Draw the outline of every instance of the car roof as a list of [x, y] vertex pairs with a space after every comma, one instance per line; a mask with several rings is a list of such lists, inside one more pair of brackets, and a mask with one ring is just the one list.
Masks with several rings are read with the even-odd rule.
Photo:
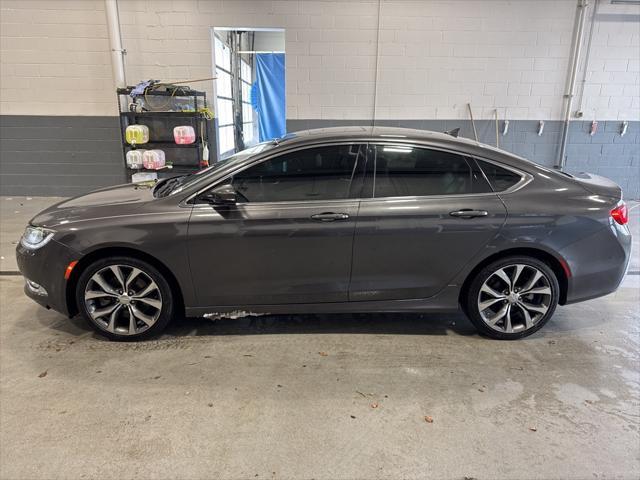
[[444, 133], [425, 130], [395, 127], [373, 126], [346, 126], [344, 127], [329, 127], [305, 130], [289, 133], [282, 138], [283, 141], [288, 141], [293, 142], [297, 141], [306, 143], [318, 140], [324, 141], [367, 138], [373, 140], [383, 140], [396, 139], [422, 141], [436, 140], [447, 141], [454, 143], [463, 143], [478, 145], [479, 143], [468, 139], [460, 138]]
[[407, 128], [379, 126], [345, 126], [343, 127], [330, 127], [305, 130], [289, 133], [276, 141], [284, 146], [290, 147], [343, 141], [359, 141], [363, 142], [378, 141], [390, 141], [425, 144], [446, 149], [452, 149], [463, 153], [497, 159], [516, 166], [522, 166], [522, 161], [528, 166], [532, 163], [528, 160], [501, 149], [466, 138], [458, 137], [442, 132]]

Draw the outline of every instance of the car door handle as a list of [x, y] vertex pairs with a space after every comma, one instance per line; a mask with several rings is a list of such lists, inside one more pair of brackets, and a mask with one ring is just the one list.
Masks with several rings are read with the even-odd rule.
[[488, 212], [483, 210], [461, 209], [462, 210], [454, 211], [450, 212], [450, 216], [468, 219], [478, 217], [484, 217], [488, 215]]
[[326, 213], [315, 214], [311, 216], [311, 219], [324, 222], [329, 222], [339, 220], [344, 220], [349, 218], [349, 215], [345, 213], [341, 213], [325, 212]]

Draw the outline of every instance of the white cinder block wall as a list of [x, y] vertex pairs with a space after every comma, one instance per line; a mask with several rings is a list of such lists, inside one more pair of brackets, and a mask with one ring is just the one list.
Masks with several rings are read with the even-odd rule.
[[108, 35], [103, 0], [68, 0], [10, 1], [0, 0], [0, 114], [45, 115], [116, 115]]
[[538, 2], [518, 1], [416, 2], [383, 2], [382, 19], [378, 113], [383, 119], [396, 117], [449, 119], [468, 118], [467, 103], [471, 103], [479, 118], [492, 118], [495, 108], [499, 108], [501, 117], [517, 119], [553, 119], [560, 118], [576, 1]]
[[[587, 77], [583, 106], [586, 118], [618, 119], [640, 121], [640, 19], [640, 5], [614, 5], [607, 1], [601, 1], [598, 10], [598, 20], [595, 24], [590, 55], [588, 60]], [[629, 21], [619, 22], [622, 15], [629, 15]]]
[[[372, 119], [375, 105], [377, 119], [467, 119], [466, 103], [472, 103], [478, 118], [492, 118], [495, 107], [503, 118], [540, 120], [561, 118], [576, 0], [456, 0], [442, 1], [420, 0], [373, 0], [325, 1], [313, 0], [120, 0], [119, 4], [129, 84], [152, 77], [168, 81], [207, 77], [211, 74], [210, 26], [277, 27], [286, 28], [287, 78], [287, 113], [289, 119]], [[116, 115], [103, 1], [97, 0], [1, 0], [1, 29], [0, 110], [1, 114], [76, 115]], [[640, 26], [635, 22], [601, 21], [596, 23], [583, 104], [586, 118], [638, 120], [640, 116]], [[601, 0], [600, 14], [640, 13], [640, 6], [620, 6]]]

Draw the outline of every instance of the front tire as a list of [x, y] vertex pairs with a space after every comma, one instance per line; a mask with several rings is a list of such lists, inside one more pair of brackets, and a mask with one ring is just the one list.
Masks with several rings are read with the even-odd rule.
[[511, 256], [493, 262], [482, 269], [472, 281], [463, 302], [463, 309], [471, 321], [481, 333], [494, 339], [511, 340], [522, 338], [534, 333], [544, 326], [553, 314], [558, 303], [560, 290], [558, 281], [552, 269], [546, 263], [535, 258], [523, 256]]
[[76, 288], [76, 299], [79, 311], [88, 323], [101, 334], [113, 340], [124, 341], [132, 341], [146, 339], [158, 334], [166, 327], [173, 315], [174, 309], [174, 298], [169, 284], [159, 270], [147, 262], [132, 257], [118, 256], [98, 260], [91, 264], [81, 273]]

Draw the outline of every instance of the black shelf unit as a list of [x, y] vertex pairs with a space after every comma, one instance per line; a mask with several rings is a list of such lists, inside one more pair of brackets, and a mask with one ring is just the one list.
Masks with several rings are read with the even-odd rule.
[[[207, 107], [206, 92], [193, 90], [186, 87], [179, 87], [174, 90], [157, 90], [149, 89], [144, 96], [131, 98], [130, 94], [133, 87], [117, 89], [119, 102], [121, 133], [124, 166], [127, 174], [127, 180], [131, 182], [131, 175], [140, 172], [156, 172], [159, 178], [165, 178], [181, 174], [195, 172], [203, 168], [201, 163], [203, 155], [203, 141], [211, 147], [209, 140], [210, 134], [210, 120], [198, 109]], [[139, 169], [129, 169], [126, 164], [126, 153], [133, 149], [152, 149], [154, 148], [162, 149], [165, 153], [166, 163], [174, 167], [159, 170]], [[160, 111], [150, 110], [138, 111], [141, 107], [140, 99], [156, 97], [165, 97], [157, 103], [166, 103], [166, 97], [181, 100], [184, 107], [184, 98], [188, 99], [188, 111]], [[127, 126], [135, 124], [146, 125], [149, 129], [150, 141], [144, 144], [131, 145], [126, 142], [125, 133]], [[173, 138], [173, 128], [180, 125], [190, 125], [195, 129], [196, 139], [193, 144], [176, 144]], [[129, 106], [128, 111], [122, 108], [123, 103]], [[122, 101], [122, 96], [126, 96], [126, 102]]]

